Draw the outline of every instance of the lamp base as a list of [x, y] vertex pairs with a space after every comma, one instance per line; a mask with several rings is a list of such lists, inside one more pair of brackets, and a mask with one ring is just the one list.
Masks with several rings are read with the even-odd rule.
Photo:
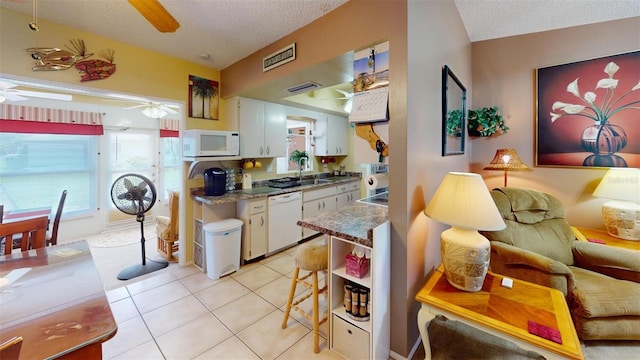
[[640, 240], [640, 204], [627, 201], [610, 201], [603, 204], [602, 211], [604, 223], [609, 235], [622, 239], [638, 241]]
[[475, 292], [481, 290], [489, 266], [490, 256], [490, 242], [475, 230], [452, 227], [441, 234], [441, 253], [446, 277], [449, 283], [456, 288], [464, 291]]

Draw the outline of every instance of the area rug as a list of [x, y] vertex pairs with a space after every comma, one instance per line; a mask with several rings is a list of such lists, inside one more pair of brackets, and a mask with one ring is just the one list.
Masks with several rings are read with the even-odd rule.
[[[91, 247], [99, 247], [104, 248], [125, 246], [133, 244], [140, 243], [141, 239], [140, 226], [135, 226], [127, 229], [114, 231], [110, 231], [86, 237], [87, 241]], [[155, 242], [157, 237], [156, 234], [155, 225], [146, 225], [144, 228], [144, 236], [146, 241]]]

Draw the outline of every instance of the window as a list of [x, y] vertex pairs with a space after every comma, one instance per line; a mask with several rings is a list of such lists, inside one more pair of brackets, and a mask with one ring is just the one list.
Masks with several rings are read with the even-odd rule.
[[163, 137], [161, 140], [161, 155], [160, 178], [161, 188], [159, 192], [158, 197], [168, 201], [168, 190], [180, 190], [181, 188], [180, 168], [181, 164], [180, 147], [179, 137]]
[[281, 174], [300, 171], [298, 165], [299, 164], [289, 161], [289, 156], [294, 150], [307, 151], [309, 158], [302, 170], [305, 171], [313, 171], [313, 155], [311, 151], [312, 126], [314, 119], [298, 117], [305, 120], [295, 120], [288, 116], [287, 123], [287, 127], [288, 133], [286, 141], [287, 141], [287, 149], [286, 156], [277, 158], [277, 173]]
[[4, 204], [5, 213], [27, 216], [56, 208], [62, 191], [66, 189], [69, 193], [64, 208], [64, 213], [78, 215], [88, 213], [97, 210], [97, 195], [98, 191], [97, 170], [98, 157], [97, 146], [98, 136], [0, 133], [0, 203]]

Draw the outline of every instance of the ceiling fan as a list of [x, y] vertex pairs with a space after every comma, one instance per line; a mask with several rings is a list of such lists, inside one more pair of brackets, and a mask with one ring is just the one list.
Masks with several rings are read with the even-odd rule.
[[349, 92], [339, 89], [333, 89], [336, 91], [342, 94], [344, 96], [338, 99], [346, 100], [345, 104], [344, 104], [343, 108], [345, 112], [350, 113], [352, 109], [353, 99], [353, 92]]
[[15, 89], [18, 85], [3, 79], [0, 79], [0, 104], [6, 100], [11, 101], [21, 101], [28, 100], [29, 97], [33, 97], [57, 100], [66, 101], [72, 101], [72, 95], [64, 94], [53, 93], [32, 91]]
[[129, 3], [142, 15], [159, 31], [165, 33], [170, 32], [174, 32], [178, 29], [180, 25], [170, 13], [162, 6], [158, 0], [128, 0]]
[[124, 109], [128, 109], [143, 108], [142, 113], [146, 116], [152, 118], [157, 118], [155, 119], [161, 118], [169, 114], [176, 114], [179, 112], [176, 109], [179, 107], [173, 105], [158, 103], [149, 101], [139, 105], [131, 106]]

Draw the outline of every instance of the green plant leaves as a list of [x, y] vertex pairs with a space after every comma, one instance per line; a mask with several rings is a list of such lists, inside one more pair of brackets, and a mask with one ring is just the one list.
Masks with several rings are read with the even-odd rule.
[[496, 133], [507, 133], [510, 128], [506, 125], [502, 116], [498, 112], [499, 110], [497, 106], [485, 107], [468, 111], [468, 132], [469, 136], [490, 136]]

